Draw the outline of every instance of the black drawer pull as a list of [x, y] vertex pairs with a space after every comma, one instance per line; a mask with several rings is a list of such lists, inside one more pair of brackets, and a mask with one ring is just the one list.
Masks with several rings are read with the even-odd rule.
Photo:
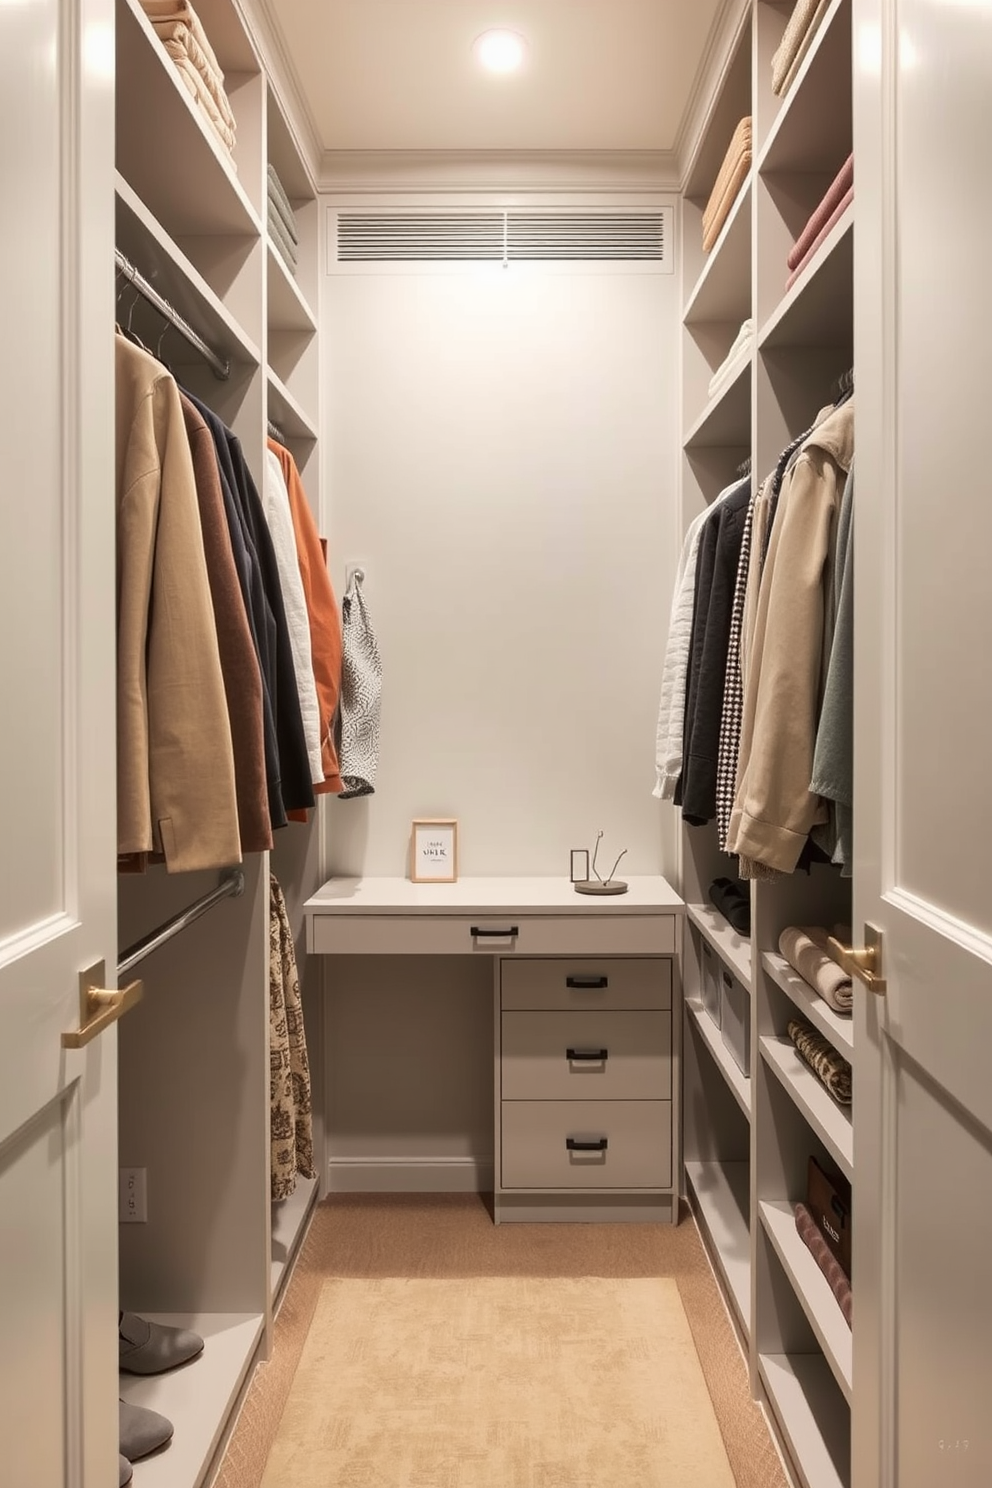
[[587, 1061], [592, 1062], [605, 1062], [608, 1058], [608, 1050], [604, 1048], [597, 1050], [579, 1050], [572, 1048], [567, 1048], [566, 1053], [567, 1060], [571, 1062]]
[[470, 932], [473, 937], [484, 938], [514, 938], [519, 936], [519, 927], [513, 926], [507, 929], [497, 929], [482, 928], [475, 926], [471, 926]]
[[577, 976], [571, 975], [566, 977], [566, 987], [570, 989], [589, 990], [605, 989], [609, 986], [608, 976]]
[[590, 1140], [584, 1140], [566, 1137], [566, 1148], [571, 1151], [585, 1152], [606, 1151], [608, 1146], [608, 1139], [604, 1137]]

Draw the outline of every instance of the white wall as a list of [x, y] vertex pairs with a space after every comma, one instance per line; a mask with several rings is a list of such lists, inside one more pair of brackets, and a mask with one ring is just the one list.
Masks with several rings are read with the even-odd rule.
[[421, 815], [455, 815], [460, 821], [461, 874], [567, 873], [569, 847], [591, 844], [602, 827], [605, 867], [626, 846], [623, 872], [675, 871], [673, 838], [651, 793], [659, 676], [676, 555], [677, 276], [484, 266], [470, 272], [335, 274], [324, 280], [325, 422], [333, 575], [341, 589], [346, 561], [361, 560], [384, 661], [381, 758], [376, 794], [369, 800], [334, 804], [329, 828], [332, 873], [404, 874], [411, 818]]

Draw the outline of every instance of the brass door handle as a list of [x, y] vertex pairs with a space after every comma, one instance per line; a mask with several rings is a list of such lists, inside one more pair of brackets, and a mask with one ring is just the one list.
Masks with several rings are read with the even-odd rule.
[[84, 1046], [138, 1003], [143, 995], [143, 984], [139, 979], [118, 990], [106, 989], [102, 984], [105, 980], [105, 963], [101, 961], [79, 974], [80, 1006], [79, 1029], [63, 1032], [61, 1041], [64, 1048], [78, 1049]]
[[883, 974], [882, 955], [882, 935], [874, 926], [865, 925], [865, 947], [847, 946], [833, 936], [827, 938], [830, 952], [842, 967], [866, 986], [868, 990], [878, 995], [885, 995], [887, 983]]

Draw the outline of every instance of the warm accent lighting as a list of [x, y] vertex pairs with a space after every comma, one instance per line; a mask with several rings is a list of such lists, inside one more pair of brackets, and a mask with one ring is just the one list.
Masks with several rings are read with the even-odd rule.
[[474, 50], [477, 58], [481, 65], [491, 72], [502, 74], [512, 73], [520, 68], [524, 60], [526, 45], [523, 37], [517, 33], [505, 30], [491, 30], [482, 34], [474, 44]]

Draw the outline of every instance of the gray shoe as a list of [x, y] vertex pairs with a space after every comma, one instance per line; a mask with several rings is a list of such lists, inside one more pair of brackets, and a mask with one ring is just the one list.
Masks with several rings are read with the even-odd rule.
[[133, 1471], [130, 1462], [123, 1456], [119, 1456], [119, 1488], [124, 1488], [133, 1481]]
[[119, 1370], [138, 1375], [155, 1375], [185, 1364], [203, 1351], [205, 1341], [195, 1332], [149, 1322], [133, 1312], [122, 1312], [119, 1323]]
[[173, 1435], [173, 1425], [168, 1419], [154, 1411], [119, 1400], [119, 1453], [130, 1463], [139, 1460], [169, 1443]]

